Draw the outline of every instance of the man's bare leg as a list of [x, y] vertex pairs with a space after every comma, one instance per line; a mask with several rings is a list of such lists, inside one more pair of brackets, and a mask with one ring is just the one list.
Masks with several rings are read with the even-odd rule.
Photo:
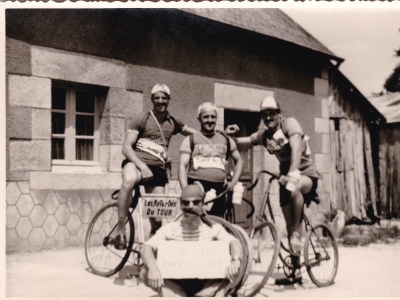
[[[162, 226], [162, 221], [161, 219], [153, 218], [149, 218], [151, 228], [150, 235], [150, 236], [154, 235], [157, 230]], [[146, 193], [157, 194], [165, 194], [165, 187], [160, 186], [157, 186], [153, 187], [145, 187]]]
[[282, 210], [286, 223], [288, 238], [290, 239], [294, 233], [300, 239], [300, 226], [301, 214], [303, 209], [304, 201], [303, 194], [307, 193], [311, 190], [312, 186], [312, 182], [310, 178], [306, 176], [302, 176], [299, 183], [298, 188], [295, 192], [292, 193], [292, 197], [290, 202], [288, 205], [282, 206]]
[[122, 180], [123, 182], [120, 189], [118, 196], [118, 219], [117, 236], [126, 234], [126, 230], [125, 225], [127, 213], [132, 201], [132, 191], [134, 186], [140, 181], [141, 177], [139, 171], [133, 163], [129, 162], [124, 167], [122, 171]]

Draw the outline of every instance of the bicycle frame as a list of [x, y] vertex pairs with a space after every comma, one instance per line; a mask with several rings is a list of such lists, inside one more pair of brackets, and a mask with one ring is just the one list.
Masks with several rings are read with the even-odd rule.
[[257, 178], [253, 185], [248, 188], [248, 190], [253, 189], [256, 185], [258, 182], [261, 173], [266, 173], [272, 176], [268, 181], [268, 185], [265, 194], [264, 192], [264, 196], [261, 208], [258, 215], [255, 219], [250, 234], [250, 238], [252, 238], [258, 225], [265, 221], [268, 221], [268, 217], [266, 213], [265, 212], [266, 207], [268, 206], [268, 210], [269, 210], [272, 222], [276, 224], [269, 198], [270, 190], [272, 183], [273, 180], [277, 178], [276, 175], [267, 171], [261, 171], [257, 177]]
[[[250, 234], [250, 238], [252, 238], [257, 227], [260, 224], [264, 221], [268, 221], [268, 217], [266, 211], [267, 206], [271, 220], [275, 225], [276, 223], [270, 200], [270, 191], [272, 184], [273, 180], [278, 180], [278, 175], [268, 171], [262, 170], [258, 175], [253, 185], [248, 188], [249, 191], [254, 188], [257, 184], [262, 173], [266, 173], [272, 177], [268, 180], [268, 184], [264, 196], [260, 212], [259, 213], [255, 220], [255, 224], [253, 224], [252, 229]], [[303, 206], [302, 215], [300, 219], [300, 225], [304, 220], [305, 228], [306, 233], [310, 230], [314, 233], [314, 227], [310, 223], [308, 219], [304, 213], [304, 208]], [[316, 261], [311, 264], [310, 267], [317, 265], [324, 260], [331, 259], [325, 248], [324, 250], [326, 256], [323, 260], [318, 254]], [[303, 266], [306, 266], [305, 262], [301, 263], [297, 263], [294, 265], [289, 265], [283, 258], [280, 253], [281, 262], [288, 267], [300, 268]], [[280, 244], [281, 248], [285, 251], [290, 254], [291, 257], [298, 256], [292, 253], [292, 251], [285, 246], [281, 239]], [[314, 252], [317, 253], [314, 245], [311, 241], [311, 246]]]

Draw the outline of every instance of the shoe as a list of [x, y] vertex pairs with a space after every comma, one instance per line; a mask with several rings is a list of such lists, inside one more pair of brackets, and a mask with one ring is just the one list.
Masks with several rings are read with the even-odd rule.
[[290, 246], [292, 251], [296, 254], [301, 252], [302, 248], [302, 244], [300, 238], [300, 236], [298, 232], [294, 232], [291, 237], [290, 240]]
[[293, 278], [284, 278], [276, 279], [275, 281], [275, 285], [292, 285], [298, 283], [298, 284], [302, 284], [302, 277], [301, 275], [297, 275]]
[[114, 240], [114, 247], [118, 250], [123, 250], [127, 249], [127, 245], [126, 247], [127, 242], [126, 239], [126, 235], [124, 234], [120, 234], [119, 236], [118, 234]]

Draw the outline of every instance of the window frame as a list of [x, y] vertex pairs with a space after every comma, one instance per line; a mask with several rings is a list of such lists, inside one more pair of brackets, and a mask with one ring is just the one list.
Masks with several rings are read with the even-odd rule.
[[[98, 88], [89, 85], [52, 81], [52, 88], [61, 88], [66, 90], [66, 101], [65, 110], [55, 109], [51, 108], [51, 112], [65, 113], [65, 130], [64, 134], [55, 134], [51, 131], [51, 139], [56, 138], [64, 138], [64, 159], [52, 159], [51, 162], [53, 166], [100, 166], [100, 160], [99, 156], [100, 148], [100, 108], [101, 96]], [[76, 91], [92, 92], [94, 95], [94, 113], [76, 112]], [[76, 136], [76, 115], [85, 115], [94, 116], [94, 129], [93, 136]], [[76, 160], [76, 143], [77, 139], [86, 139], [93, 140], [93, 160]]]

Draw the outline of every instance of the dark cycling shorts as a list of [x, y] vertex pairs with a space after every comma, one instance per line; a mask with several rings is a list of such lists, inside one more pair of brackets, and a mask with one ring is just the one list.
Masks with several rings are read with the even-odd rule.
[[[158, 166], [147, 165], [153, 174], [153, 176], [152, 180], [144, 182], [140, 181], [139, 184], [145, 186], [159, 186], [164, 187], [168, 183], [168, 179], [167, 175], [166, 170]], [[123, 169], [126, 164], [130, 162], [130, 161], [126, 159], [122, 162], [121, 166]]]
[[[203, 186], [203, 187], [206, 193], [207, 192], [211, 189], [217, 190], [216, 191], [217, 195], [224, 191], [224, 182], [213, 182], [202, 180], [190, 178], [188, 178], [188, 184], [192, 184], [196, 181], [200, 182]], [[217, 216], [222, 217], [224, 216], [225, 210], [225, 198], [223, 197], [214, 202], [212, 208], [208, 213], [208, 214]]]
[[[168, 279], [183, 289], [186, 294], [186, 297], [196, 297], [198, 293], [208, 288], [205, 286], [209, 286], [217, 284], [221, 285], [223, 281], [223, 279]], [[219, 291], [219, 289], [215, 292], [215, 293]]]
[[[318, 178], [313, 177], [309, 177], [312, 181], [312, 185], [311, 189], [307, 194], [303, 194], [304, 201], [307, 206], [309, 205], [312, 200], [316, 197], [316, 192], [318, 184]], [[289, 191], [282, 185], [280, 185], [280, 206], [285, 206], [291, 203], [291, 196]]]

